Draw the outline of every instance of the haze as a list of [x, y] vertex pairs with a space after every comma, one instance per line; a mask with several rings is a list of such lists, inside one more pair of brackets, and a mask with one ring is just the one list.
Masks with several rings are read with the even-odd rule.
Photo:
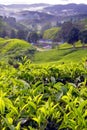
[[23, 0], [11, 0], [13, 1], [9, 0], [0, 0], [0, 4], [7, 4], [5, 5], [12, 4], [29, 4], [42, 3], [55, 4], [65, 4], [72, 3], [81, 4], [79, 3], [87, 4], [87, 0], [76, 0], [78, 1], [74, 0], [43, 0], [45, 1], [41, 0], [25, 0], [27, 1]]

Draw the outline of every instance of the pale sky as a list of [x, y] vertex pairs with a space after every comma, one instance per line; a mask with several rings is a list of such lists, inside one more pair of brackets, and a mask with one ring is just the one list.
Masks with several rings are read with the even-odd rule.
[[55, 4], [64, 4], [71, 3], [75, 3], [80, 4], [78, 3], [83, 3], [87, 4], [87, 0], [0, 0], [0, 4], [28, 4], [41, 3]]

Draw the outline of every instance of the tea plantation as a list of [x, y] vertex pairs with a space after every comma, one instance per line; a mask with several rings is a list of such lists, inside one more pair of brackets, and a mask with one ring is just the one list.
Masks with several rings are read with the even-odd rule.
[[32, 64], [29, 59], [28, 61], [27, 61], [23, 63], [18, 63], [19, 66], [16, 69], [14, 66], [8, 65], [4, 63], [0, 63], [0, 130], [87, 130], [87, 69], [86, 60], [82, 63], [78, 64], [65, 64], [53, 65], [55, 64], [36, 65]]
[[40, 52], [36, 52], [35, 48], [27, 42], [16, 39], [0, 39], [0, 130], [87, 130], [87, 57], [87, 48], [82, 49], [81, 47], [77, 49], [73, 50], [68, 44], [61, 45], [60, 49], [53, 49], [48, 51]]

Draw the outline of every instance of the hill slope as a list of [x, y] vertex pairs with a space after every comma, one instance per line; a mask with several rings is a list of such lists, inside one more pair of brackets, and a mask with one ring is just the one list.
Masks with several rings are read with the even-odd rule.
[[1, 37], [0, 42], [0, 59], [4, 59], [2, 58], [6, 59], [13, 58], [17, 60], [21, 60], [22, 57], [26, 56], [30, 58], [31, 58], [35, 50], [35, 49], [32, 45], [25, 41], [17, 39], [2, 39]]
[[81, 62], [83, 58], [86, 58], [87, 60], [87, 47], [83, 48], [81, 47], [81, 43], [76, 43], [76, 49], [73, 49], [72, 45], [67, 44], [67, 43], [61, 45], [57, 48], [49, 50], [44, 50], [40, 52], [41, 51], [36, 51], [35, 47], [30, 44], [27, 42], [22, 40], [16, 39], [6, 39], [0, 38], [0, 60], [4, 60], [7, 61], [11, 60], [15, 62], [16, 61], [21, 61], [24, 56], [25, 58], [25, 56], [33, 61], [33, 63], [43, 63], [41, 64], [49, 62], [61, 63], [59, 62], [63, 63], [76, 62]]
[[57, 36], [59, 31], [60, 31], [60, 27], [55, 27], [48, 29], [44, 31], [43, 38], [46, 39], [51, 39], [52, 40], [56, 39]]
[[25, 5], [27, 4], [22, 5], [18, 4], [20, 5], [0, 5], [0, 15], [2, 16], [13, 17], [17, 20], [16, 21], [24, 25], [24, 27], [28, 28], [33, 30], [33, 26], [34, 27], [39, 30], [43, 29], [44, 27], [45, 26], [50, 23], [52, 27], [53, 26], [56, 26], [58, 22], [61, 23], [65, 21], [68, 21], [72, 19], [74, 21], [78, 20], [77, 21], [87, 18], [87, 5], [83, 4], [73, 4], [61, 5], [57, 5], [41, 4], [37, 4]]
[[83, 58], [87, 58], [87, 47], [83, 48], [85, 49], [82, 48], [80, 43], [77, 44], [76, 42], [76, 47], [77, 45], [76, 49], [73, 49], [72, 45], [66, 44], [67, 43], [60, 45], [58, 48], [44, 51], [35, 53], [34, 62], [39, 63], [53, 62], [57, 63], [56, 62], [58, 63], [63, 62], [61, 63], [65, 62], [63, 63], [68, 62], [68, 63], [71, 62], [81, 62]]

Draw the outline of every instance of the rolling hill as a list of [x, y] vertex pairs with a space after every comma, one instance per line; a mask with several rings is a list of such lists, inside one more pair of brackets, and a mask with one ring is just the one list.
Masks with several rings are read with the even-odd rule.
[[5, 17], [5, 16], [9, 17], [13, 17], [17, 20], [16, 21], [22, 24], [27, 28], [33, 30], [34, 30], [35, 27], [35, 30], [40, 30], [46, 26], [47, 24], [51, 24], [51, 27], [57, 25], [57, 23], [61, 23], [65, 21], [68, 21], [72, 19], [74, 21], [78, 20], [76, 21], [82, 20], [86, 18], [87, 18], [87, 5], [83, 4], [75, 4], [59, 5], [52, 5], [40, 3], [41, 4], [37, 4], [25, 5], [27, 4], [19, 5], [21, 4], [17, 5], [13, 4], [14, 5], [0, 5], [0, 15]]
[[27, 56], [28, 58], [32, 59], [33, 55], [35, 51], [35, 49], [32, 45], [25, 41], [17, 39], [4, 39], [0, 38], [0, 60], [7, 60], [11, 59], [20, 61], [23, 57]]
[[87, 59], [87, 46], [84, 47], [86, 48], [82, 48], [82, 47], [81, 43], [77, 42], [79, 43], [76, 43], [76, 49], [73, 49], [72, 45], [65, 43], [61, 45], [57, 48], [49, 50], [38, 52], [35, 53], [34, 60], [35, 63], [39, 63], [44, 64], [42, 63], [47, 63], [51, 62], [56, 64], [57, 63], [67, 63], [74, 62], [78, 62], [80, 63], [83, 59]]
[[36, 64], [40, 63], [42, 64], [51, 62], [56, 64], [57, 63], [65, 63], [76, 62], [80, 62], [83, 60], [81, 59], [87, 58], [87, 47], [85, 44], [85, 48], [82, 48], [82, 46], [80, 42], [77, 42], [76, 45], [76, 49], [73, 49], [72, 45], [65, 43], [58, 46], [57, 48], [53, 49], [40, 51], [40, 49], [36, 51], [36, 48], [27, 42], [22, 40], [16, 39], [6, 39], [0, 38], [0, 60], [9, 61], [9, 60], [18, 61], [22, 61], [23, 56], [24, 57], [27, 57], [29, 59], [34, 63]]

